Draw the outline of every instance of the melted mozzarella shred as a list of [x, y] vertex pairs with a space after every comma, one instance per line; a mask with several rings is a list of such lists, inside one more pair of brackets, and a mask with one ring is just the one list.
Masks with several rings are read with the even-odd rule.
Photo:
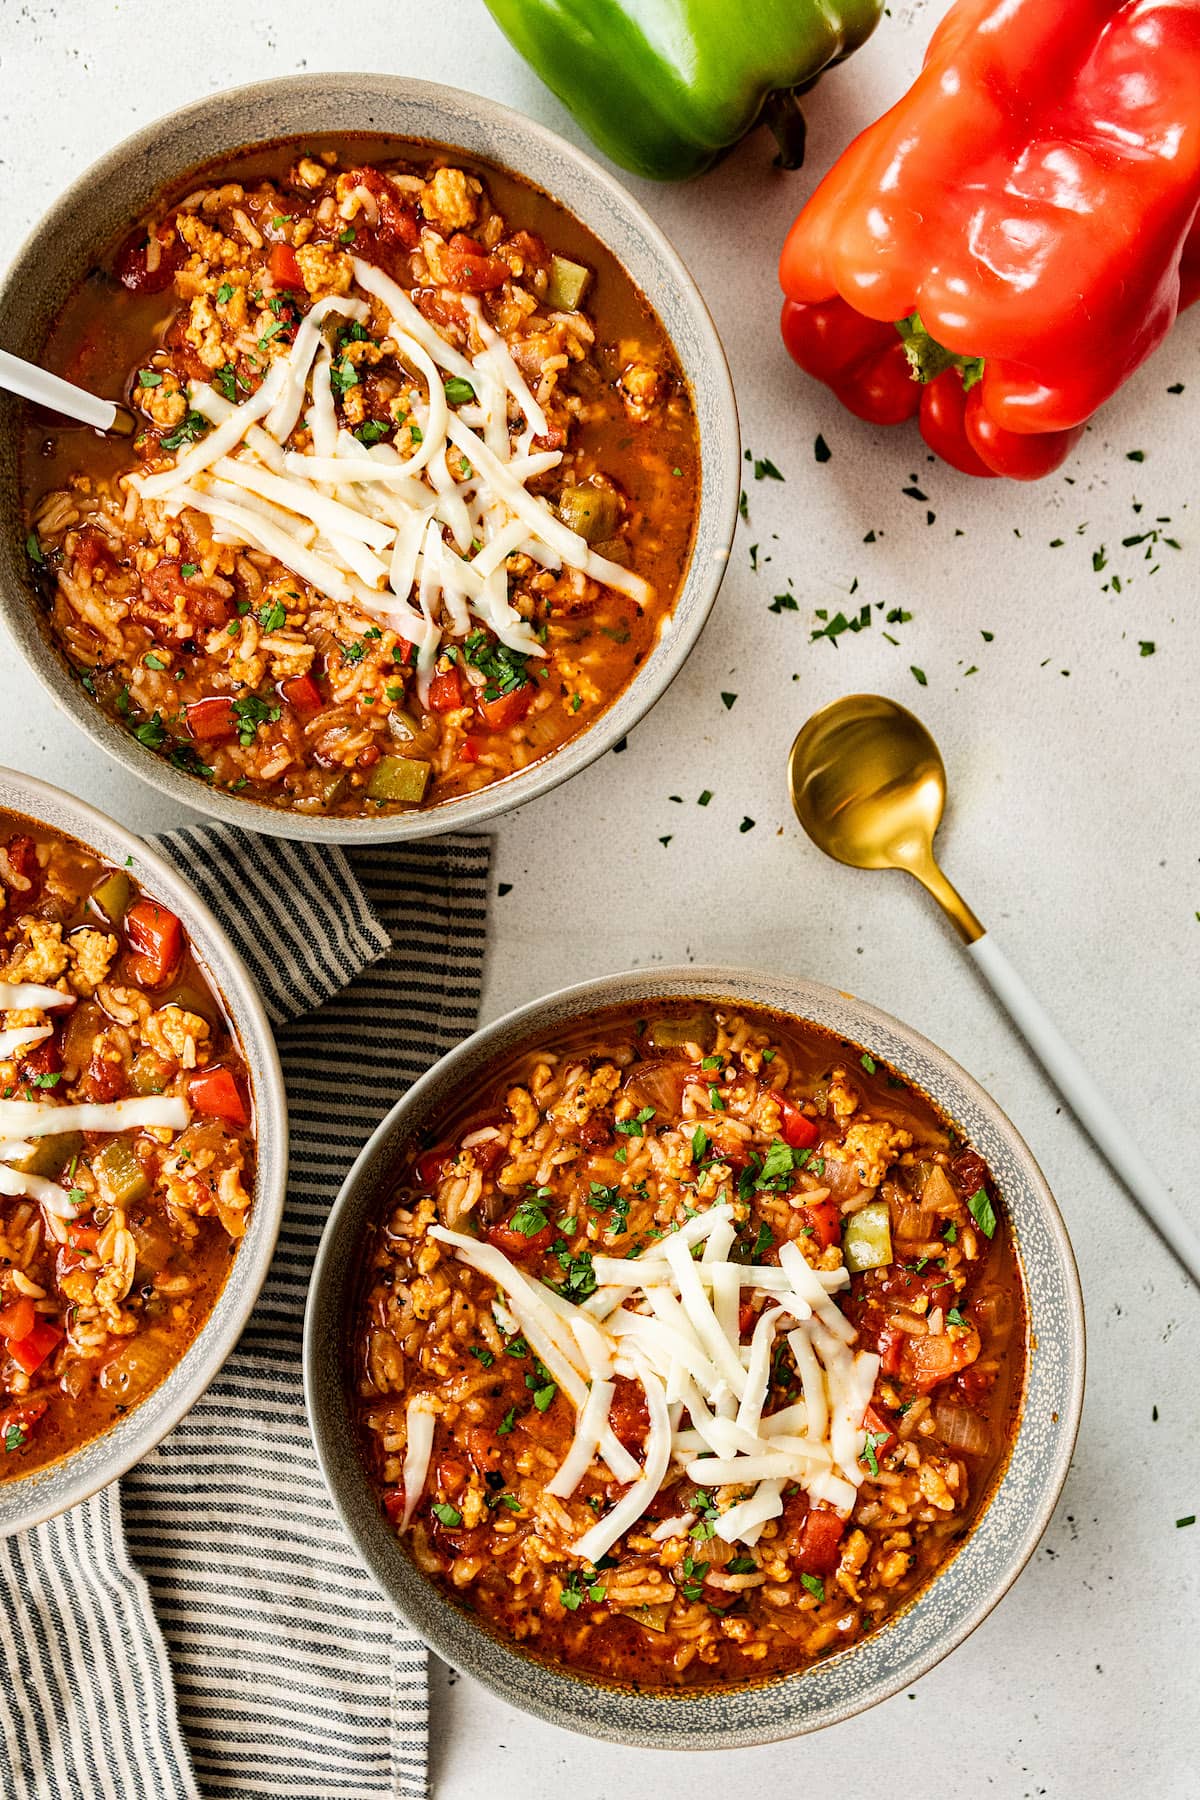
[[55, 988], [31, 983], [15, 983], [0, 981], [0, 1010], [36, 1009], [47, 1010], [75, 1005], [75, 996]]
[[[336, 330], [347, 321], [367, 324], [372, 310], [363, 298], [327, 296], [310, 307], [287, 350], [276, 355], [258, 393], [235, 405], [204, 383], [192, 384], [188, 402], [213, 428], [165, 469], [129, 478], [130, 486], [173, 517], [188, 509], [206, 516], [219, 540], [268, 553], [327, 598], [387, 623], [418, 648], [417, 689], [424, 702], [444, 632], [438, 614], [444, 608], [452, 638], [468, 636], [474, 614], [506, 647], [525, 656], [544, 657], [546, 649], [509, 600], [507, 558], [519, 550], [549, 569], [578, 571], [646, 607], [654, 591], [643, 579], [592, 551], [526, 484], [561, 464], [562, 452], [532, 447], [551, 430], [543, 410], [506, 345], [472, 296], [464, 300], [480, 350], [471, 358], [446, 341], [393, 279], [358, 257], [352, 261], [357, 287], [383, 308], [396, 353], [413, 376], [410, 419], [418, 429], [407, 457], [385, 443], [369, 448], [338, 427], [332, 389]], [[476, 402], [452, 409], [445, 396], [446, 375], [469, 382]], [[285, 448], [302, 414], [311, 434], [311, 451]], [[452, 445], [458, 469], [446, 460]]]
[[421, 1393], [411, 1399], [406, 1410], [406, 1448], [402, 1474], [404, 1493], [404, 1508], [401, 1524], [402, 1530], [408, 1527], [424, 1492], [435, 1436], [436, 1412], [429, 1395]]
[[[636, 1258], [592, 1257], [598, 1290], [579, 1306], [519, 1269], [496, 1247], [434, 1225], [429, 1234], [498, 1285], [518, 1327], [576, 1412], [571, 1448], [547, 1491], [566, 1500], [598, 1461], [629, 1488], [572, 1547], [572, 1554], [593, 1565], [643, 1515], [673, 1463], [702, 1488], [736, 1487], [741, 1494], [714, 1519], [715, 1532], [726, 1541], [756, 1544], [766, 1523], [781, 1514], [783, 1489], [795, 1483], [845, 1517], [863, 1479], [864, 1418], [878, 1374], [879, 1357], [854, 1348], [857, 1334], [832, 1296], [850, 1283], [846, 1269], [814, 1270], [793, 1243], [781, 1246], [779, 1266], [734, 1263], [735, 1231], [731, 1204], [720, 1201]], [[645, 1392], [650, 1425], [640, 1463], [620, 1445], [610, 1427], [616, 1376], [636, 1378]], [[777, 1337], [786, 1338], [804, 1398], [765, 1414]], [[742, 1341], [738, 1315], [742, 1292], [748, 1289], [763, 1302], [747, 1343]], [[652, 1535], [669, 1537], [680, 1523], [672, 1519]]]

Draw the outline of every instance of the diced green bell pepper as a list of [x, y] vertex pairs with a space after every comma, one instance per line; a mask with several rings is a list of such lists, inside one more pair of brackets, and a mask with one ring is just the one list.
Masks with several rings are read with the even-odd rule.
[[132, 896], [132, 883], [130, 877], [123, 870], [110, 871], [92, 892], [90, 901], [110, 924], [117, 925], [122, 921]]
[[126, 1208], [146, 1197], [150, 1190], [150, 1181], [128, 1142], [118, 1138], [106, 1143], [95, 1156], [92, 1163], [93, 1171], [100, 1185], [102, 1197], [110, 1205]]
[[827, 67], [851, 54], [871, 34], [882, 12], [882, 0], [759, 0], [749, 9], [730, 0], [486, 0], [490, 11], [511, 42], [562, 100], [605, 154], [632, 172], [660, 180], [682, 180], [705, 170], [764, 118], [778, 137], [783, 167], [798, 167], [803, 155], [804, 123], [797, 99]]
[[431, 772], [431, 765], [427, 762], [394, 755], [385, 755], [374, 765], [367, 787], [367, 795], [376, 802], [418, 804], [423, 799]]
[[13, 1166], [23, 1173], [52, 1179], [58, 1176], [80, 1152], [83, 1141], [81, 1132], [68, 1132], [34, 1140], [29, 1154], [19, 1160], [14, 1160]]
[[567, 527], [581, 536], [590, 544], [598, 542], [611, 534], [616, 524], [619, 510], [618, 498], [613, 490], [589, 483], [564, 487], [558, 502], [559, 516]]
[[548, 307], [560, 311], [574, 311], [578, 309], [592, 272], [585, 266], [555, 253], [551, 257], [548, 282], [545, 299]]

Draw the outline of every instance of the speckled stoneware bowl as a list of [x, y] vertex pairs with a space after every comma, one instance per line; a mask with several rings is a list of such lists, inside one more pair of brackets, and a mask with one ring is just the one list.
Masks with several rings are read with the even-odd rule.
[[[997, 1106], [963, 1069], [918, 1033], [861, 1001], [804, 979], [734, 970], [687, 967], [629, 973], [585, 983], [525, 1006], [477, 1033], [440, 1061], [393, 1109], [359, 1155], [330, 1216], [314, 1270], [305, 1324], [305, 1392], [318, 1456], [351, 1541], [399, 1613], [439, 1655], [509, 1701], [557, 1725], [629, 1745], [683, 1749], [733, 1748], [782, 1739], [838, 1722], [902, 1690], [958, 1645], [985, 1617], [1020, 1573], [1046, 1528], [1066, 1476], [1082, 1405], [1084, 1362], [1083, 1304], [1073, 1254], [1058, 1210], [1030, 1150]], [[758, 1005], [822, 1025], [885, 1060], [933, 1101], [989, 1163], [1015, 1231], [1029, 1315], [1027, 1388], [1011, 1459], [989, 1503], [964, 1545], [916, 1600], [863, 1642], [803, 1673], [749, 1688], [678, 1695], [638, 1694], [537, 1663], [503, 1642], [445, 1597], [416, 1567], [380, 1513], [359, 1461], [343, 1386], [342, 1353], [357, 1250], [366, 1220], [386, 1204], [390, 1176], [411, 1138], [436, 1125], [452, 1097], [500, 1056], [603, 1007], [642, 1006], [670, 997]]]
[[117, 1478], [149, 1452], [172, 1429], [207, 1388], [236, 1343], [257, 1299], [275, 1249], [284, 1205], [288, 1152], [286, 1097], [272, 1031], [251, 977], [213, 914], [172, 864], [97, 810], [35, 778], [0, 767], [0, 807], [72, 836], [115, 866], [128, 867], [134, 879], [180, 916], [197, 956], [236, 1029], [251, 1081], [257, 1146], [256, 1182], [251, 1217], [219, 1298], [197, 1338], [160, 1386], [116, 1425], [67, 1458], [0, 1485], [0, 1536], [13, 1534], [73, 1506]]
[[107, 718], [82, 690], [44, 631], [24, 552], [17, 469], [19, 401], [0, 393], [0, 613], [28, 665], [77, 724], [108, 754], [175, 800], [249, 829], [296, 838], [352, 843], [408, 840], [480, 824], [547, 791], [590, 764], [629, 732], [671, 685], [703, 628], [723, 578], [736, 522], [741, 475], [738, 418], [727, 363], [712, 320], [692, 278], [661, 231], [611, 174], [555, 134], [495, 102], [440, 85], [384, 75], [339, 73], [282, 78], [213, 95], [141, 130], [94, 165], [55, 203], [21, 249], [0, 289], [0, 343], [10, 352], [36, 362], [54, 315], [102, 248], [125, 229], [161, 189], [200, 164], [254, 142], [333, 131], [368, 131], [442, 142], [524, 176], [566, 206], [612, 251], [653, 306], [673, 343], [694, 400], [700, 439], [701, 509], [691, 563], [671, 621], [630, 686], [589, 729], [530, 768], [478, 792], [428, 810], [377, 819], [311, 818], [215, 790], [175, 769]]

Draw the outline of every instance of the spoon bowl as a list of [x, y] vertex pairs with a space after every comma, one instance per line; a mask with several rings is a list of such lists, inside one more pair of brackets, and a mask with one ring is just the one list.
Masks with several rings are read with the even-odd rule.
[[946, 772], [938, 747], [922, 722], [898, 703], [879, 695], [859, 694], [842, 697], [807, 720], [792, 745], [788, 768], [792, 803], [804, 830], [817, 847], [840, 863], [863, 869], [903, 869], [923, 884], [947, 913], [966, 942], [981, 936], [983, 927], [938, 868], [932, 846], [946, 803]]

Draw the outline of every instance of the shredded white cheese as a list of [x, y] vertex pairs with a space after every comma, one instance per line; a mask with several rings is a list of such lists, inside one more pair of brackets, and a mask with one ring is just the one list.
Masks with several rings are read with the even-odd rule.
[[34, 1009], [51, 1010], [57, 1007], [74, 1006], [76, 996], [51, 987], [29, 983], [13, 983], [0, 981], [0, 1010]]
[[75, 1131], [112, 1133], [141, 1128], [162, 1128], [179, 1131], [185, 1128], [190, 1119], [190, 1110], [185, 1099], [165, 1096], [147, 1096], [106, 1103], [79, 1103], [59, 1106], [32, 1101], [0, 1099], [0, 1131], [32, 1139]]

